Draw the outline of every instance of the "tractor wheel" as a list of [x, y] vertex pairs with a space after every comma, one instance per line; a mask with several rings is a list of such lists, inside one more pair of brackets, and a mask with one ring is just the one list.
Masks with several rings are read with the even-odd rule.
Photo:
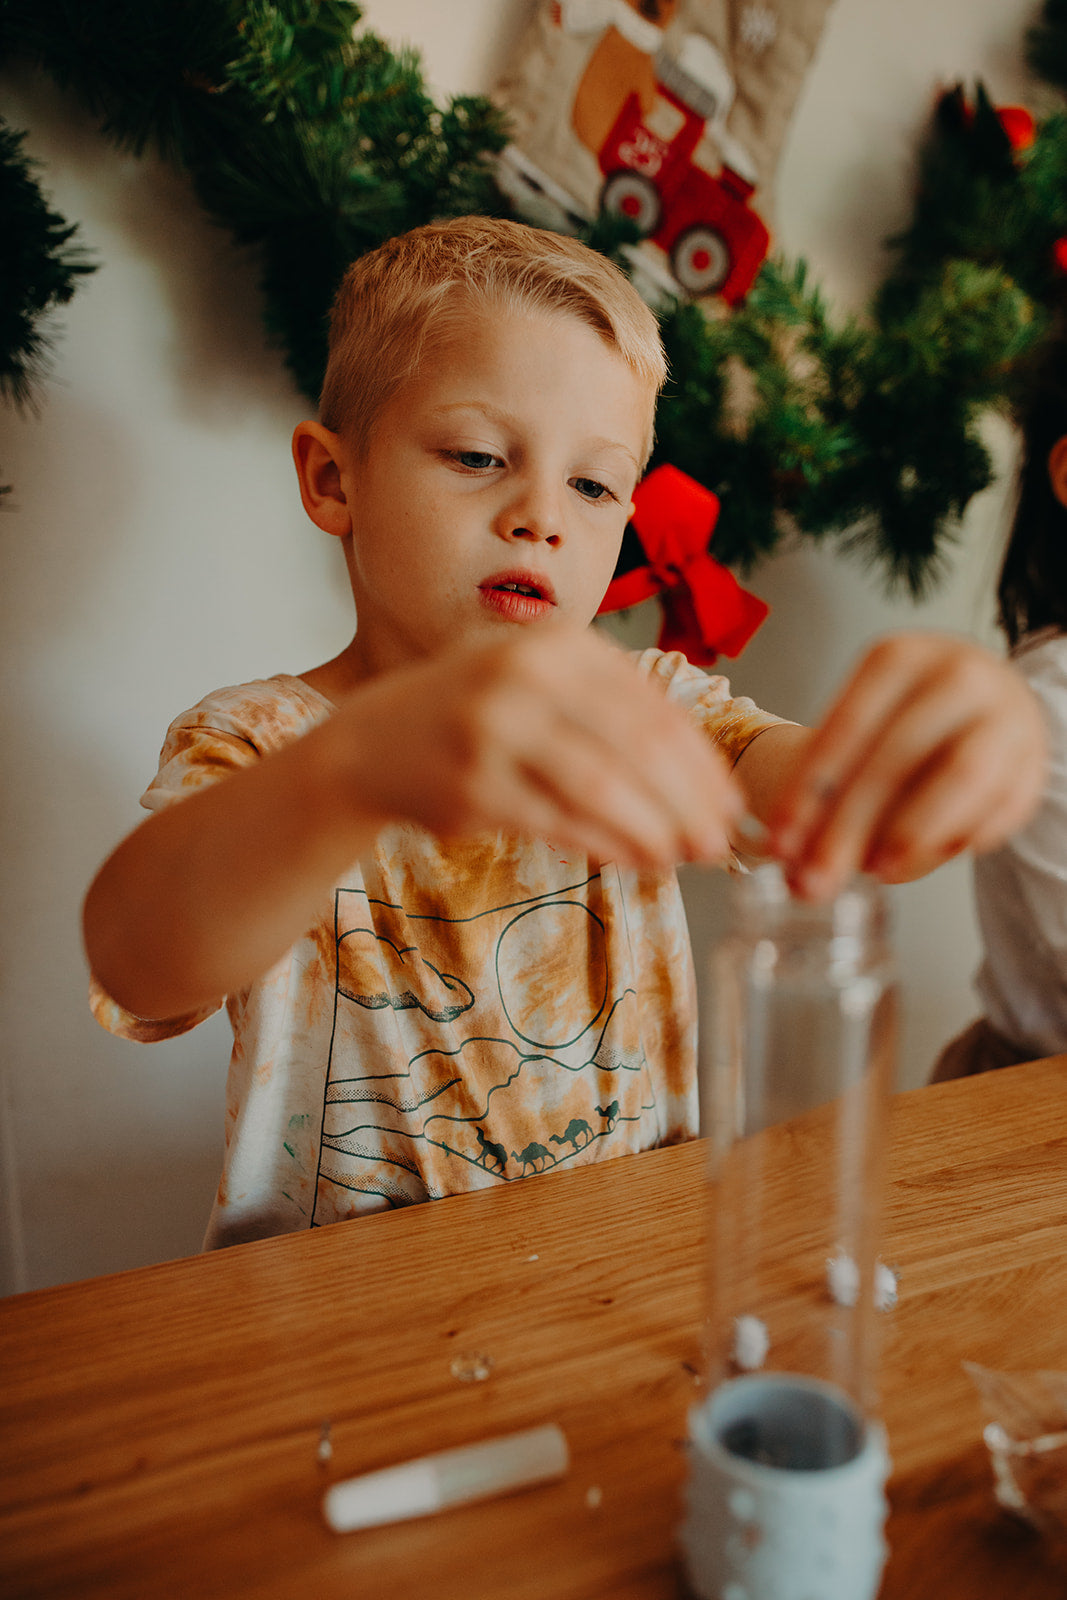
[[708, 226], [698, 225], [688, 229], [680, 235], [671, 252], [671, 264], [675, 276], [684, 289], [695, 295], [713, 292], [721, 287], [728, 277], [732, 262], [729, 249], [722, 235]]
[[652, 234], [659, 225], [662, 212], [660, 197], [653, 183], [643, 176], [627, 169], [620, 169], [611, 174], [604, 183], [600, 197], [601, 210], [628, 218], [637, 226], [642, 237]]

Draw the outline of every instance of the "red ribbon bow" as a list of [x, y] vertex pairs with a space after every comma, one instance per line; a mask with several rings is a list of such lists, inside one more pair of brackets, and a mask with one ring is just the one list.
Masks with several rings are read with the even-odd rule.
[[678, 469], [666, 463], [653, 470], [635, 489], [632, 522], [649, 564], [612, 578], [598, 614], [624, 609], [659, 594], [665, 612], [658, 644], [663, 651], [679, 650], [697, 665], [712, 665], [720, 652], [736, 658], [765, 618], [770, 607], [738, 584], [733, 575], [707, 552], [718, 516], [720, 503], [716, 495]]

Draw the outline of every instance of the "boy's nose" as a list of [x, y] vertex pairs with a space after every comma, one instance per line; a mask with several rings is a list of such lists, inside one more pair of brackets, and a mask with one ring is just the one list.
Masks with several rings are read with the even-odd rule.
[[549, 489], [531, 485], [510, 499], [497, 518], [496, 527], [501, 537], [510, 540], [518, 539], [533, 542], [544, 542], [554, 547], [563, 541], [563, 524], [558, 504]]

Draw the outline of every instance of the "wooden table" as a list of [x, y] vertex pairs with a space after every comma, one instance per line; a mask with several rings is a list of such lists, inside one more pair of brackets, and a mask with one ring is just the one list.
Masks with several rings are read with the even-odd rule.
[[[194, 1600], [198, 1597], [339, 1600], [663, 1600], [681, 1594], [674, 1544], [685, 1465], [682, 1444], [699, 1355], [703, 1146], [691, 1145], [533, 1179], [494, 1190], [0, 1302], [0, 1595]], [[995, 1507], [978, 1399], [960, 1364], [966, 1357], [1000, 1369], [1067, 1368], [1067, 1057], [897, 1097], [884, 1256], [900, 1269], [900, 1304], [888, 1316], [883, 1385], [894, 1469], [885, 1600], [1047, 1600], [1067, 1593], [1067, 1577], [1047, 1564], [1040, 1540]], [[321, 1497], [328, 1482], [423, 1452], [557, 1419], [572, 1445], [572, 1470], [563, 1482], [433, 1518], [338, 1538], [321, 1521]], [[482, 1355], [493, 1363], [484, 1382], [456, 1377]], [[331, 1422], [332, 1461], [317, 1459], [323, 1422]]]

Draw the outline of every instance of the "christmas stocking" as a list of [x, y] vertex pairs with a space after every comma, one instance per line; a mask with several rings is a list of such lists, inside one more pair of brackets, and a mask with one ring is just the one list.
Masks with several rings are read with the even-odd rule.
[[654, 300], [657, 290], [718, 298], [730, 306], [745, 296], [769, 248], [766, 217], [776, 164], [791, 112], [833, 0], [544, 0], [497, 95], [513, 117], [515, 141], [506, 153], [503, 181], [525, 212], [549, 227], [575, 227], [605, 209], [631, 218], [643, 241], [635, 257], [635, 281]]

